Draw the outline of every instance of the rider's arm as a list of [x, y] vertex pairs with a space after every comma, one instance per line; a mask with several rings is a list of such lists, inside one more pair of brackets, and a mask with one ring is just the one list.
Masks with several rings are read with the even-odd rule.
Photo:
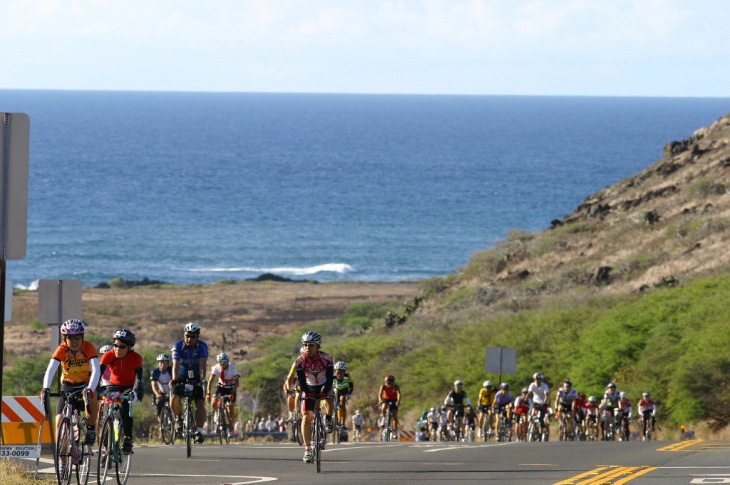
[[215, 375], [214, 371], [215, 367], [213, 367], [212, 369], [211, 367], [211, 371], [207, 384], [206, 393], [207, 395], [211, 395], [212, 388]]
[[323, 394], [327, 394], [332, 388], [334, 376], [334, 372], [333, 363], [329, 360], [325, 370], [326, 374], [326, 382], [322, 390]]
[[445, 405], [443, 406], [450, 406], [453, 402], [453, 391], [450, 391], [446, 397], [443, 404]]
[[206, 374], [207, 366], [207, 356], [205, 357], [201, 357], [199, 360], [199, 366], [201, 379], [203, 379]]
[[378, 402], [380, 403], [384, 401], [383, 397], [384, 385], [381, 385], [381, 386], [378, 393]]
[[158, 370], [154, 368], [150, 375], [151, 387], [151, 388], [153, 392], [157, 398], [161, 398], [162, 396], [161, 387], [155, 376], [155, 370]]
[[180, 366], [180, 362], [179, 360], [175, 360], [173, 356], [172, 369], [172, 380], [177, 382], [180, 378], [179, 374]]
[[50, 359], [43, 381], [43, 389], [50, 388], [52, 384], [53, 377], [60, 364], [60, 361], [55, 359]]
[[135, 369], [135, 381], [133, 386], [133, 390], [137, 396], [138, 400], [142, 400], [144, 393], [144, 389], [142, 383], [143, 369], [141, 365]]
[[236, 376], [235, 381], [234, 379], [233, 393], [236, 393], [239, 387], [240, 376]]
[[303, 367], [298, 366], [296, 371], [299, 384], [301, 391], [305, 393], [305, 394], [310, 392], [309, 387], [306, 381], [305, 371], [304, 371]]
[[88, 385], [88, 389], [94, 391], [98, 385], [100, 377], [102, 374], [100, 371], [100, 365], [98, 357], [92, 357], [89, 362], [91, 369], [91, 374], [90, 379]]

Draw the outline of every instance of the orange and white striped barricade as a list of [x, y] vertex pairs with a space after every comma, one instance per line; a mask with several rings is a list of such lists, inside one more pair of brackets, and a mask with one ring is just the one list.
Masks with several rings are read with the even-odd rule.
[[405, 430], [399, 430], [398, 434], [399, 436], [399, 441], [414, 441], [415, 439], [415, 431]]
[[[47, 423], [43, 404], [41, 398], [37, 396], [4, 396], [2, 400], [2, 432], [3, 442], [0, 446], [0, 456], [12, 458], [36, 458], [36, 475], [41, 452], [42, 443], [52, 443], [50, 425], [46, 426], [44, 431], [44, 423]], [[38, 429], [37, 440], [37, 445], [33, 437], [35, 429]]]

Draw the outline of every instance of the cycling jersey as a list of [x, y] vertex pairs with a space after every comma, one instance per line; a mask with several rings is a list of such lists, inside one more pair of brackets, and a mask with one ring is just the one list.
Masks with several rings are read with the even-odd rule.
[[546, 383], [543, 382], [538, 386], [536, 382], [532, 382], [528, 388], [528, 392], [532, 393], [532, 399], [535, 405], [543, 405], [549, 403], [549, 388]]
[[394, 401], [392, 402], [398, 401], [399, 397], [399, 386], [396, 384], [392, 384], [391, 386], [385, 385], [382, 386], [382, 391], [381, 396], [382, 400], [387, 401]]
[[466, 404], [470, 404], [470, 400], [467, 395], [466, 390], [459, 393], [453, 390], [451, 390], [444, 401], [444, 405], [451, 405], [459, 407], [463, 407]]
[[497, 391], [493, 388], [490, 390], [486, 388], [482, 388], [479, 393], [478, 400], [478, 406], [491, 406], [494, 400], [494, 397]]
[[313, 392], [309, 389], [317, 386], [319, 393], [327, 393], [332, 389], [333, 375], [333, 358], [324, 352], [318, 351], [316, 356], [311, 359], [307, 353], [302, 354], [296, 359], [295, 363], [298, 380], [302, 391], [306, 393]]
[[504, 393], [500, 391], [496, 393], [493, 403], [493, 407], [497, 408], [501, 408], [507, 405], [512, 403], [513, 399], [512, 394], [508, 391], [504, 392]]
[[571, 388], [567, 391], [564, 389], [559, 389], [557, 393], [557, 404], [565, 408], [570, 409], [574, 400], [575, 400], [579, 397], [578, 392]]
[[102, 357], [101, 365], [111, 370], [109, 378], [109, 383], [111, 386], [138, 387], [138, 380], [141, 376], [141, 370], [143, 366], [143, 359], [141, 355], [135, 351], [131, 350], [122, 358], [117, 358], [113, 351], [105, 353]]
[[213, 376], [218, 377], [218, 385], [226, 387], [233, 387], [236, 381], [240, 376], [240, 372], [236, 369], [235, 364], [229, 363], [227, 369], [224, 370], [218, 362], [216, 365], [212, 366], [210, 374], [212, 380]]
[[[92, 343], [87, 341], [83, 341], [80, 350], [74, 354], [64, 341], [58, 347], [52, 355], [52, 359], [60, 362], [62, 373], [62, 379], [64, 383], [73, 385], [82, 384], [90, 384], [90, 380], [92, 375], [92, 359], [98, 359], [98, 355], [96, 349]], [[95, 390], [98, 381], [88, 386]], [[50, 385], [44, 385], [44, 387], [50, 387]]]
[[337, 379], [335, 376], [333, 382], [333, 387], [337, 390], [339, 394], [351, 394], [354, 387], [353, 383], [350, 379], [349, 373], [345, 372], [343, 379]]
[[161, 392], [165, 394], [169, 394], [170, 390], [169, 389], [172, 378], [171, 368], [168, 366], [167, 370], [163, 372], [160, 368], [153, 369], [150, 376], [150, 380], [153, 382], [157, 382]]
[[528, 413], [532, 403], [531, 399], [526, 399], [520, 395], [515, 399], [514, 403], [515, 413], [519, 415]]
[[642, 398], [637, 404], [639, 414], [642, 415], [647, 412], [652, 412], [652, 416], [656, 416], [656, 404], [652, 399], [648, 399]]
[[603, 398], [607, 408], [614, 408], [618, 406], [618, 402], [620, 398], [620, 394], [617, 390], [610, 394], [607, 390]]
[[178, 341], [172, 348], [172, 361], [179, 361], [179, 368], [178, 379], [185, 378], [199, 380], [201, 379], [200, 370], [200, 359], [208, 359], [208, 349], [207, 344], [199, 339], [197, 339], [195, 345], [191, 346], [186, 346], [183, 340]]

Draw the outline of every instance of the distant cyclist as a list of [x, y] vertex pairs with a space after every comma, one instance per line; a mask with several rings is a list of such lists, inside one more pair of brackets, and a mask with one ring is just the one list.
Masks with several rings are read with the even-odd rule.
[[333, 386], [337, 394], [339, 401], [338, 406], [339, 404], [339, 422], [345, 425], [347, 417], [347, 402], [354, 388], [354, 384], [347, 369], [346, 363], [342, 361], [334, 363], [334, 375]]
[[483, 382], [483, 386], [479, 393], [478, 399], [479, 423], [478, 422], [479, 430], [479, 436], [487, 440], [488, 436], [481, 436], [484, 428], [484, 421], [488, 419], [487, 434], [493, 430], [492, 405], [495, 395], [497, 391], [490, 379]]
[[572, 388], [572, 383], [570, 380], [566, 380], [563, 385], [556, 393], [556, 405], [557, 417], [561, 417], [564, 413], [568, 418], [566, 421], [567, 428], [566, 432], [571, 436], [574, 434], [574, 425], [575, 405], [579, 395], [576, 390]]
[[158, 355], [156, 359], [157, 363], [157, 367], [153, 369], [150, 376], [151, 386], [154, 396], [154, 400], [158, 421], [161, 422], [161, 415], [165, 404], [165, 400], [169, 402], [170, 390], [170, 383], [172, 379], [172, 372], [170, 366], [170, 357], [164, 353]]
[[196, 406], [195, 419], [196, 426], [195, 437], [196, 443], [202, 443], [204, 440], [202, 427], [206, 419], [206, 413], [202, 377], [206, 375], [208, 354], [208, 345], [200, 339], [201, 328], [196, 322], [190, 322], [184, 326], [184, 335], [183, 339], [175, 343], [172, 349], [172, 392], [170, 400], [170, 406], [177, 418], [177, 430], [182, 436], [182, 408], [181, 399], [184, 394], [186, 382], [194, 385], [192, 396]]
[[646, 391], [642, 393], [642, 398], [638, 401], [637, 405], [639, 416], [642, 422], [648, 421], [650, 420], [651, 431], [654, 432], [655, 428], [656, 417], [657, 411], [657, 407], [655, 401], [650, 397], [650, 393]]
[[213, 395], [212, 404], [213, 410], [216, 411], [220, 406], [221, 401], [220, 396], [229, 396], [229, 400], [226, 406], [230, 420], [227, 424], [229, 430], [225, 430], [231, 438], [233, 434], [232, 424], [237, 420], [235, 404], [237, 392], [239, 385], [240, 374], [235, 365], [229, 362], [229, 357], [227, 353], [221, 352], [216, 357], [217, 364], [212, 366], [207, 386], [206, 401], [211, 402], [212, 389], [214, 381], [216, 381], [216, 389]]
[[381, 410], [381, 417], [384, 422], [387, 410], [390, 407], [392, 419], [392, 430], [397, 436], [398, 428], [398, 409], [401, 398], [401, 395], [399, 387], [395, 382], [395, 377], [392, 375], [387, 375], [384, 379], [384, 383], [380, 388], [378, 394], [378, 401], [380, 402]]
[[[499, 385], [499, 390], [496, 394], [492, 405], [495, 416], [499, 416], [503, 413], [505, 416], [507, 428], [511, 428], [512, 424], [512, 409], [514, 398], [509, 389], [509, 383], [504, 382]], [[500, 441], [499, 435], [496, 440]]]
[[532, 399], [533, 403], [533, 413], [537, 414], [542, 427], [541, 431], [545, 441], [549, 441], [549, 426], [550, 418], [549, 407], [550, 403], [549, 394], [550, 390], [548, 385], [544, 381], [544, 377], [542, 373], [538, 372], [532, 375], [534, 380], [528, 387], [528, 398]]
[[[466, 405], [471, 405], [471, 401], [466, 392], [463, 388], [464, 384], [461, 380], [456, 380], [453, 385], [453, 389], [448, 393], [444, 401], [444, 406], [446, 406], [448, 410], [447, 414], [449, 425], [455, 432], [454, 425], [454, 420], [455, 416], [464, 417]], [[459, 429], [458, 433], [463, 436], [463, 429]], [[463, 419], [461, 422], [463, 428]]]
[[[313, 331], [308, 331], [300, 338], [305, 352], [296, 359], [295, 363], [299, 388], [302, 392], [302, 407], [303, 415], [301, 431], [305, 446], [303, 461], [311, 464], [313, 457], [311, 444], [311, 431], [314, 415], [315, 400], [321, 400], [331, 395], [334, 375], [332, 358], [327, 353], [320, 351], [321, 345], [321, 335]], [[328, 398], [324, 403], [326, 416], [326, 429], [329, 434], [335, 430], [332, 420], [333, 406]]]

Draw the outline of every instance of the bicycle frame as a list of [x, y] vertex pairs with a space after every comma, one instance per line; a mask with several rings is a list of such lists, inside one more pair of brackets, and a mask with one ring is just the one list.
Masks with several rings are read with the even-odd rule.
[[[128, 390], [124, 393], [108, 393], [104, 400], [107, 411], [103, 421], [99, 443], [99, 450], [97, 468], [97, 484], [104, 484], [112, 468], [118, 484], [123, 485], [127, 483], [131, 466], [131, 454], [122, 453], [122, 446], [124, 438], [121, 402], [129, 399]], [[133, 417], [133, 407], [130, 401], [129, 408], [129, 416]]]
[[[56, 472], [56, 476], [59, 484], [70, 483], [73, 468], [75, 468], [77, 481], [80, 485], [85, 485], [88, 481], [90, 469], [90, 462], [93, 455], [90, 445], [83, 444], [87, 426], [87, 418], [80, 416], [77, 405], [81, 393], [85, 391], [85, 387], [81, 389], [70, 391], [59, 391], [59, 396], [67, 398], [58, 424], [56, 446], [54, 454]], [[88, 417], [89, 409], [85, 402], [84, 408]]]

